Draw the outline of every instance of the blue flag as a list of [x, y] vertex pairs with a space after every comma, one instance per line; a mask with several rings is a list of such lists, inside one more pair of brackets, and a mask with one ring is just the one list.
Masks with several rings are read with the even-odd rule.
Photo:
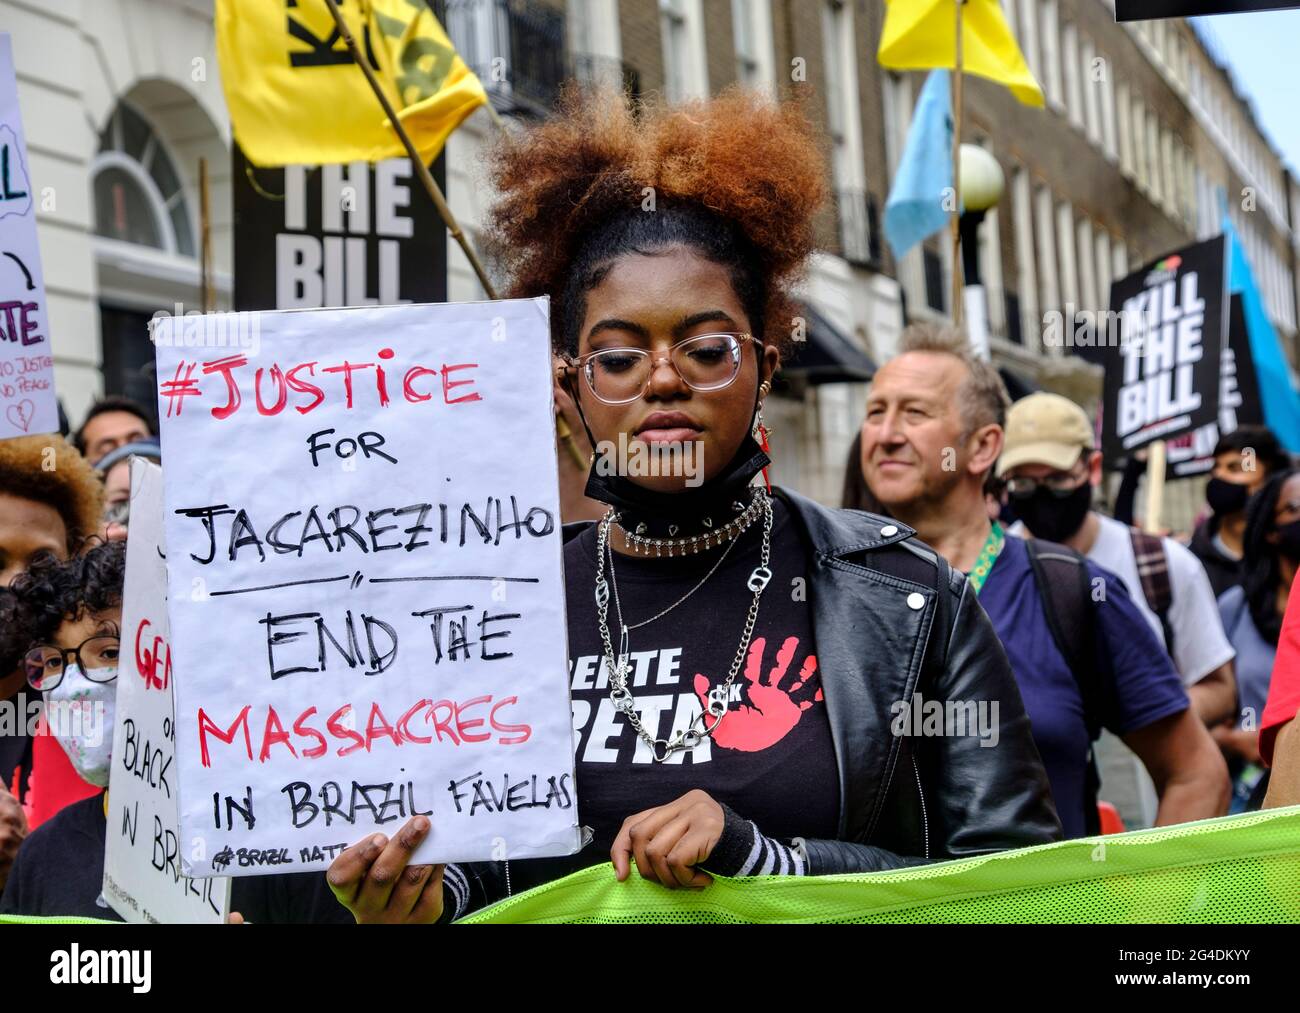
[[910, 248], [946, 226], [949, 221], [953, 183], [952, 145], [954, 127], [950, 99], [949, 72], [945, 69], [935, 69], [930, 72], [916, 105], [906, 142], [884, 212], [884, 232], [896, 258], [902, 257]]
[[1253, 362], [1256, 370], [1265, 423], [1289, 452], [1300, 453], [1300, 397], [1293, 386], [1286, 358], [1263, 303], [1244, 251], [1229, 216], [1224, 212], [1222, 228], [1230, 241], [1229, 289], [1231, 294], [1240, 294]]

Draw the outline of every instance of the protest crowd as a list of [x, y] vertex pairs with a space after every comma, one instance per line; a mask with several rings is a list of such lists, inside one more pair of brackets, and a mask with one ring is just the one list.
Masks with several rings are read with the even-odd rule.
[[[317, 352], [264, 328], [262, 358], [158, 343], [157, 404], [105, 396], [64, 432], [0, 438], [0, 916], [124, 919], [105, 899], [106, 849], [122, 821], [112, 800], [130, 777], [164, 793], [181, 821], [153, 838], [174, 878], [231, 876], [214, 920], [251, 923], [449, 923], [591, 867], [674, 891], [708, 891], [716, 878], [874, 873], [1300, 805], [1300, 600], [1288, 597], [1300, 563], [1300, 469], [1286, 446], [1296, 436], [1251, 423], [1218, 435], [1195, 527], [1161, 531], [1132, 493], [1147, 469], [1149, 441], [1119, 456], [1096, 408], [1041, 389], [1015, 399], [962, 323], [913, 320], [872, 378], [835, 507], [769, 482], [769, 466], [786, 448], [764, 423], [764, 404], [796, 346], [797, 293], [814, 251], [814, 221], [830, 197], [818, 136], [800, 105], [736, 88], [709, 99], [634, 107], [619, 91], [570, 91], [555, 116], [499, 137], [492, 153], [487, 239], [502, 277], [505, 325], [549, 332], [545, 356], [475, 346], [450, 315], [445, 346], [412, 305]], [[192, 820], [251, 830], [254, 798], [215, 780], [223, 769], [269, 786], [291, 806], [280, 833], [311, 828], [300, 849], [248, 836], [246, 850], [190, 850]], [[491, 831], [466, 831], [468, 861], [438, 850], [441, 820], [554, 819], [527, 847], [487, 857]], [[522, 640], [537, 578], [467, 553], [534, 551], [557, 580], [548, 593], [553, 640]], [[416, 683], [396, 713], [383, 689], [404, 664], [432, 680], [507, 664], [529, 669], [518, 684]], [[171, 632], [146, 636], [130, 600], [140, 558], [163, 572]], [[170, 744], [148, 741], [119, 686], [140, 681], [168, 693]], [[345, 706], [275, 694], [327, 676], [342, 657], [350, 680]], [[313, 767], [350, 755], [376, 765], [397, 754], [404, 773], [337, 782]], [[499, 750], [480, 763], [424, 780], [419, 766], [451, 746]], [[262, 671], [207, 667], [201, 697], [191, 674], [228, 643], [232, 658], [267, 658]], [[493, 597], [432, 598], [437, 582], [491, 581]], [[305, 597], [294, 606], [237, 604], [292, 583]], [[658, 468], [616, 467], [611, 454], [639, 445]], [[401, 618], [417, 617], [430, 654], [417, 660]], [[553, 751], [512, 768], [502, 756], [544, 743]], [[493, 354], [518, 367], [519, 385], [497, 384]], [[158, 519], [141, 512], [147, 475], [158, 484]], [[282, 453], [257, 434], [293, 426]], [[459, 499], [452, 477], [490, 472]], [[516, 425], [492, 400], [519, 396]], [[358, 606], [368, 580], [391, 597]], [[556, 644], [567, 645], [567, 672], [551, 667]], [[203, 441], [225, 441], [209, 470]], [[554, 690], [541, 717], [535, 687]]]

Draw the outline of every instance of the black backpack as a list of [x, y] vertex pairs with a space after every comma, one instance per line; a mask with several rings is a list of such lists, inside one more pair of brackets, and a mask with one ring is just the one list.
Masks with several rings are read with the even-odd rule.
[[[1084, 557], [1068, 547], [1039, 539], [1026, 538], [1025, 542], [1029, 559], [1050, 632], [1079, 688], [1090, 744], [1096, 743], [1102, 728], [1101, 716], [1104, 708], [1103, 685], [1098, 673], [1097, 652], [1099, 636], [1095, 603]], [[1094, 750], [1090, 745], [1085, 783], [1085, 828], [1089, 836], [1100, 833], [1100, 821], [1097, 804], [1100, 781]]]

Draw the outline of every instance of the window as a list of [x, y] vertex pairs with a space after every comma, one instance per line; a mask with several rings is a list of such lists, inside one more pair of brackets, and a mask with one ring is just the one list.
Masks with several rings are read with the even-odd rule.
[[1039, 49], [1038, 35], [1037, 8], [1038, 0], [1020, 0], [1021, 49], [1032, 73], [1040, 83], [1043, 79]]
[[1132, 109], [1132, 120], [1134, 147], [1134, 165], [1136, 180], [1140, 189], [1146, 192], [1150, 185], [1148, 169], [1145, 107], [1140, 98], [1134, 97]]
[[1159, 147], [1159, 123], [1154, 110], [1149, 110], [1146, 117], [1148, 182], [1153, 200], [1157, 203], [1163, 202], [1163, 195], [1162, 172]]
[[852, 7], [843, 0], [826, 0], [821, 9], [825, 53], [827, 116], [831, 145], [832, 168], [840, 225], [841, 247], [846, 259], [862, 262], [869, 260], [869, 246], [865, 170], [858, 97], [855, 38]]
[[1057, 207], [1057, 223], [1056, 230], [1059, 254], [1060, 296], [1063, 310], [1073, 310], [1079, 308], [1079, 296], [1075, 249], [1076, 240], [1072, 209], [1068, 202], [1061, 202]]
[[1095, 53], [1092, 42], [1085, 40], [1082, 45], [1082, 57], [1085, 69], [1085, 86], [1084, 90], [1086, 131], [1089, 139], [1093, 144], [1101, 146], [1101, 133], [1099, 103], [1099, 94], [1100, 86], [1092, 65]]
[[1042, 60], [1040, 65], [1044, 68], [1045, 76], [1038, 79], [1044, 83], [1045, 96], [1049, 104], [1059, 111], [1063, 108], [1063, 90], [1059, 47], [1058, 8], [1057, 0], [1041, 0], [1039, 30], [1042, 43]]
[[116, 240], [154, 248], [192, 258], [196, 256], [195, 232], [181, 179], [158, 137], [141, 115], [124, 103], [117, 107], [100, 137], [99, 150], [92, 169], [97, 235]]
[[1039, 309], [1042, 314], [1061, 309], [1056, 268], [1057, 254], [1054, 230], [1054, 206], [1051, 191], [1041, 184], [1036, 191], [1034, 214], [1036, 233], [1037, 264], [1039, 271]]
[[732, 14], [737, 66], [737, 80], [748, 87], [774, 90], [775, 81], [770, 0], [732, 0]]
[[941, 314], [945, 309], [945, 290], [943, 264], [940, 255], [927, 246], [923, 252], [926, 299], [928, 307]]
[[1080, 64], [1077, 30], [1073, 24], [1066, 24], [1063, 30], [1063, 55], [1065, 79], [1065, 99], [1068, 118], [1072, 125], [1080, 129], [1084, 127], [1082, 90], [1081, 79], [1086, 81], [1088, 66]]
[[1127, 250], [1124, 242], [1117, 237], [1111, 244], [1112, 270], [1112, 279], [1116, 280], [1122, 278], [1128, 274], [1128, 265]]
[[1100, 303], [1098, 309], [1104, 310], [1109, 308], [1110, 296], [1110, 287], [1112, 280], [1112, 264], [1110, 250], [1110, 237], [1108, 232], [1099, 226], [1095, 231], [1094, 242], [1095, 247], [1096, 281]]
[[665, 97], [671, 104], [692, 98], [705, 97], [708, 93], [707, 70], [704, 60], [704, 43], [702, 31], [700, 0], [659, 0], [665, 76]]
[[1135, 174], [1134, 151], [1131, 114], [1132, 110], [1127, 83], [1120, 83], [1117, 88], [1117, 100], [1119, 155], [1121, 172], [1131, 178]]
[[1079, 300], [1080, 308], [1091, 311], [1101, 309], [1101, 302], [1098, 296], [1097, 281], [1095, 271], [1095, 254], [1092, 223], [1086, 216], [1082, 216], [1076, 225], [1077, 247], [1077, 260], [1079, 287]]
[[1033, 218], [1029, 175], [1025, 169], [1017, 168], [1013, 173], [1011, 189], [1014, 245], [1017, 268], [1017, 309], [1020, 320], [1011, 315], [1011, 295], [1008, 296], [1008, 331], [1018, 330], [1023, 341], [1024, 334], [1037, 333], [1036, 324], [1039, 317], [1035, 263]]
[[1116, 162], [1119, 157], [1116, 129], [1116, 101], [1110, 68], [1105, 58], [1098, 56], [1101, 78], [1098, 83], [1101, 105], [1102, 129], [1102, 139], [1104, 152], [1110, 161]]

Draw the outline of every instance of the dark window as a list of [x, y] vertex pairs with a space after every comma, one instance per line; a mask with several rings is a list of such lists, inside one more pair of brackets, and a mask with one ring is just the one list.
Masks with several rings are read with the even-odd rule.
[[149, 408], [156, 407], [154, 347], [148, 337], [148, 324], [151, 314], [138, 310], [101, 303], [100, 310], [105, 393], [126, 396]]
[[1018, 294], [1010, 292], [1005, 292], [1005, 314], [1008, 339], [1016, 344], [1023, 345], [1024, 343]]
[[945, 308], [943, 273], [942, 261], [938, 253], [927, 248], [923, 252], [927, 305], [938, 312], [944, 312]]

